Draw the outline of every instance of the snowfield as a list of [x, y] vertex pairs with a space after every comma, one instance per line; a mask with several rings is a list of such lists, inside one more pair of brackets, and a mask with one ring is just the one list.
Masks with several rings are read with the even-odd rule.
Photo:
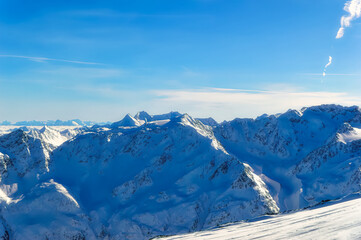
[[329, 239], [346, 239], [348, 240], [361, 238], [361, 196], [360, 194], [349, 199], [338, 201], [330, 202], [320, 206], [291, 213], [276, 215], [278, 216], [267, 216], [247, 222], [241, 222], [206, 231], [176, 236], [161, 238], [156, 238], [159, 240], [217, 240], [245, 239], [249, 240], [256, 239]]

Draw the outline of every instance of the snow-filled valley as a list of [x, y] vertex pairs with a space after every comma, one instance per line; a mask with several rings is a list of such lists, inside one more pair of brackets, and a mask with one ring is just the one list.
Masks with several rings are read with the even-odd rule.
[[[147, 239], [162, 235], [172, 235], [200, 231], [234, 222], [266, 216], [274, 216], [279, 213], [309, 207], [324, 201], [342, 198], [361, 190], [361, 110], [357, 107], [344, 107], [336, 105], [323, 105], [296, 110], [290, 110], [282, 114], [264, 115], [254, 119], [236, 119], [219, 123], [210, 118], [204, 119], [195, 119], [188, 115], [176, 112], [160, 115], [150, 115], [145, 112], [140, 112], [134, 116], [128, 115], [118, 122], [90, 127], [72, 126], [67, 127], [61, 126], [0, 126], [0, 238], [9, 239]], [[303, 221], [313, 214], [321, 214], [323, 221], [329, 221], [324, 227], [324, 236], [339, 229], [335, 220], [339, 216], [333, 215], [328, 219], [323, 211], [333, 211], [336, 205], [323, 207], [246, 223], [235, 228], [245, 228], [244, 234], [253, 234], [245, 238], [260, 236], [277, 224], [286, 228], [291, 221], [295, 223], [300, 234], [307, 234], [304, 226], [297, 223], [297, 219]], [[233, 235], [227, 226], [227, 231], [212, 231], [216, 237], [224, 239], [218, 234]], [[339, 206], [360, 200], [343, 201]], [[324, 223], [310, 220], [308, 225]], [[289, 235], [284, 235], [275, 235], [275, 240]], [[201, 237], [202, 232], [191, 236]], [[350, 220], [356, 217], [350, 213]]]

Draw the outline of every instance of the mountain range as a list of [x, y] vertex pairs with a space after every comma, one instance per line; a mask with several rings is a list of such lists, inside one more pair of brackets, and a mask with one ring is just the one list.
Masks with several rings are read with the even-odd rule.
[[65, 120], [67, 121], [59, 120], [55, 120], [39, 121], [35, 120], [29, 121], [21, 121], [13, 123], [6, 121], [0, 122], [0, 126], [91, 126], [96, 124], [101, 125], [109, 124], [109, 122], [103, 122], [99, 123], [91, 121], [82, 121], [78, 119], [74, 119], [72, 120]]
[[188, 115], [175, 112], [159, 115], [151, 115], [145, 112], [140, 112], [134, 116], [126, 115], [121, 121], [109, 124], [74, 129], [60, 130], [47, 126], [41, 129], [29, 128], [19, 128], [0, 136], [0, 236], [4, 239], [147, 239], [161, 235], [170, 235], [198, 231], [237, 221], [308, 207], [321, 202], [343, 197], [361, 190], [361, 109], [356, 106], [321, 105], [274, 115], [263, 115], [255, 119], [237, 119], [218, 123], [211, 118], [195, 119]]

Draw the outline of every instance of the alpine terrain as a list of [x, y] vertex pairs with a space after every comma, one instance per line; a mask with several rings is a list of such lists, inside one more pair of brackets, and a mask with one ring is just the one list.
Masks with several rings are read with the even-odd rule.
[[[270, 217], [283, 212], [305, 208], [324, 202], [345, 197], [361, 190], [361, 109], [357, 107], [346, 107], [335, 105], [321, 105], [274, 115], [264, 115], [254, 119], [236, 119], [219, 123], [211, 118], [198, 119], [176, 112], [160, 115], [151, 115], [145, 112], [139, 112], [135, 116], [127, 115], [120, 121], [111, 124], [62, 128], [53, 126], [35, 127], [27, 126], [10, 128], [0, 136], [0, 239], [148, 239], [159, 236], [181, 234], [199, 231], [242, 220], [258, 219], [262, 216], [280, 221], [278, 217]], [[353, 195], [357, 202], [360, 195]], [[254, 225], [260, 228], [264, 225]]]

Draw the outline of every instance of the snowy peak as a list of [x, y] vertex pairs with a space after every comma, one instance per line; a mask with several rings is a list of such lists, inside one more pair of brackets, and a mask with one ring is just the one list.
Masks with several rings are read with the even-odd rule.
[[178, 117], [171, 118], [171, 122], [179, 123], [183, 125], [193, 126], [197, 126], [197, 125], [201, 124], [201, 122], [197, 120], [192, 118], [192, 117], [187, 114], [182, 114], [184, 115], [176, 116]]
[[178, 112], [172, 112], [174, 111], [165, 114], [157, 115], [150, 115], [146, 112], [144, 111], [140, 111], [142, 112], [138, 112], [134, 117], [135, 119], [149, 122], [166, 120], [170, 120], [177, 117], [181, 116], [182, 114]]
[[171, 126], [175, 124], [177, 124], [194, 129], [197, 133], [210, 139], [214, 142], [214, 146], [218, 149], [223, 149], [220, 144], [216, 139], [213, 132], [212, 127], [205, 125], [200, 121], [196, 119], [193, 118], [187, 114], [183, 114], [183, 115], [178, 116], [171, 119], [165, 126]]
[[323, 117], [337, 121], [348, 122], [350, 122], [356, 119], [360, 119], [361, 113], [360, 108], [357, 106], [346, 107], [338, 105], [330, 104], [329, 105], [325, 105], [315, 106], [307, 108], [304, 108], [300, 111], [305, 115], [310, 115], [315, 114], [321, 117]]
[[60, 145], [68, 139], [67, 137], [62, 135], [59, 131], [56, 130], [46, 126], [45, 126], [39, 130], [35, 129], [29, 132], [29, 134], [50, 144], [56, 147], [60, 146]]
[[152, 116], [147, 113], [148, 112], [142, 111], [140, 112], [138, 112], [134, 117], [135, 119], [140, 120], [146, 121], [148, 122], [152, 121]]
[[152, 121], [156, 121], [161, 120], [171, 119], [181, 116], [182, 114], [176, 111], [174, 113], [173, 111], [165, 114], [157, 115], [153, 115], [152, 117]]
[[133, 118], [130, 114], [128, 114], [120, 121], [111, 124], [111, 128], [117, 128], [121, 127], [122, 128], [137, 127], [141, 126], [146, 123], [148, 124], [155, 125], [159, 125], [157, 126], [163, 125], [172, 120], [181, 116], [183, 115], [177, 112], [171, 112], [166, 114], [158, 115], [150, 115], [146, 112], [144, 111], [140, 111], [142, 112], [138, 112]]
[[284, 118], [289, 120], [292, 121], [297, 121], [302, 117], [303, 113], [297, 110], [295, 110], [289, 109], [286, 113], [280, 114], [279, 117], [280, 119]]
[[63, 121], [61, 120], [51, 121], [53, 120], [43, 121], [35, 121], [37, 120], [29, 121], [23, 121], [17, 122], [13, 125], [24, 126], [85, 126], [91, 124], [91, 122], [84, 122], [78, 119], [74, 119], [74, 120]]
[[111, 125], [112, 128], [125, 127], [138, 127], [142, 125], [142, 123], [138, 120], [133, 117], [129, 114], [127, 114], [121, 121], [117, 122], [116, 122], [112, 124]]
[[11, 133], [1, 136], [0, 137], [0, 151], [4, 154], [8, 155], [10, 159], [9, 161], [2, 161], [2, 165], [1, 168], [7, 170], [13, 169], [16, 174], [22, 177], [34, 169], [37, 173], [47, 171], [49, 158], [49, 154], [52, 150], [52, 147], [38, 139], [32, 136], [21, 130], [17, 130]]
[[71, 120], [64, 120], [66, 121], [60, 120], [53, 120], [39, 121], [35, 120], [27, 121], [20, 121], [13, 123], [6, 121], [0, 122], [0, 126], [28, 126], [32, 127], [37, 126], [53, 126], [51, 127], [58, 126], [92, 126], [96, 124], [103, 125], [108, 124], [108, 122], [103, 122], [99, 123], [91, 121], [84, 121], [77, 119], [73, 119]]
[[33, 128], [28, 127], [26, 133], [35, 138], [39, 139], [44, 142], [52, 146], [53, 150], [54, 149], [62, 144], [66, 141], [73, 137], [79, 132], [82, 131], [78, 128], [70, 129], [66, 129], [62, 131], [59, 130], [54, 127], [43, 126], [41, 129]]
[[344, 106], [333, 104], [324, 104], [322, 105], [314, 106], [310, 107], [306, 107], [301, 109], [301, 113], [302, 111], [303, 113], [307, 111], [317, 112], [332, 113], [333, 115], [340, 114], [345, 115], [345, 112], [360, 112], [360, 108], [357, 106], [346, 107]]
[[200, 121], [205, 125], [209, 125], [207, 126], [215, 127], [219, 125], [219, 123], [215, 120], [213, 118], [209, 117], [210, 118], [198, 118], [196, 119]]
[[47, 126], [42, 127], [39, 131], [39, 132], [44, 134], [45, 133], [53, 132], [55, 131]]
[[46, 126], [40, 129], [27, 127], [23, 127], [6, 134], [0, 136], [0, 152], [7, 157], [0, 161], [1, 168], [7, 171], [12, 169], [18, 176], [23, 176], [34, 170], [35, 173], [39, 173], [41, 174], [48, 171], [48, 167], [50, 158], [50, 153], [59, 146], [69, 139], [75, 136], [80, 130], [72, 130], [72, 132], [63, 134], [52, 128]]

